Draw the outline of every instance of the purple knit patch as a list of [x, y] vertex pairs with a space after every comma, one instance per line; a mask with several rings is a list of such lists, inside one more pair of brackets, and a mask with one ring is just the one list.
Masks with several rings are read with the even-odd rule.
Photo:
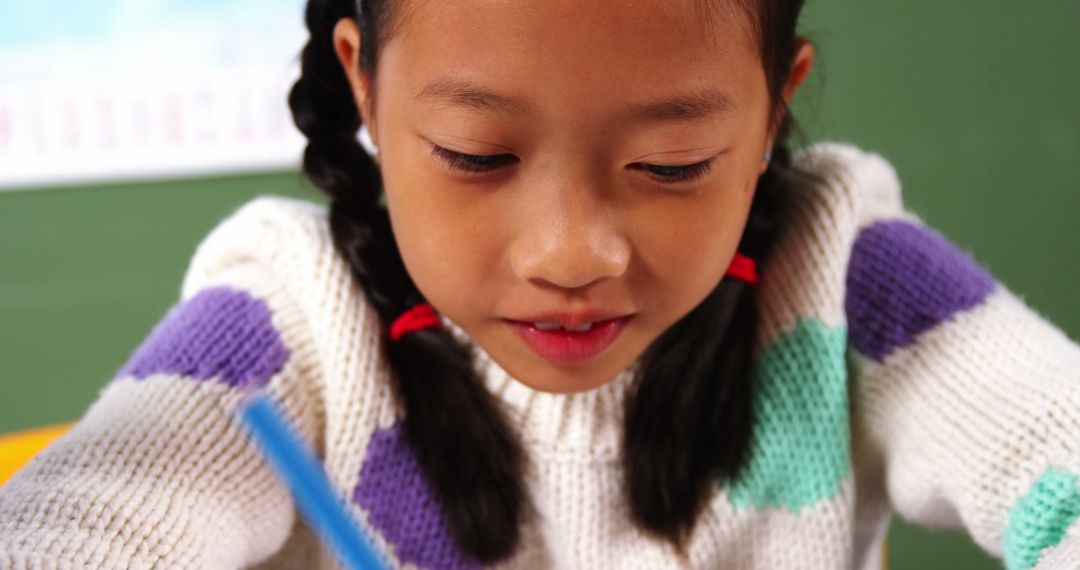
[[481, 566], [458, 551], [450, 535], [438, 502], [423, 475], [419, 465], [406, 440], [400, 421], [389, 428], [376, 431], [370, 441], [358, 484], [353, 494], [353, 501], [368, 512], [371, 523], [395, 548], [397, 557], [401, 563], [413, 563], [422, 568], [434, 568], [451, 570], [480, 568]]
[[861, 230], [853, 247], [846, 282], [845, 309], [848, 321], [850, 343], [861, 353], [881, 362], [893, 350], [912, 344], [916, 337], [959, 312], [972, 308], [984, 300], [995, 288], [995, 280], [970, 257], [940, 235], [923, 226], [902, 219], [877, 223]]
[[157, 373], [177, 374], [200, 380], [218, 379], [231, 387], [246, 388], [264, 385], [286, 363], [289, 353], [271, 322], [271, 312], [264, 302], [244, 292], [224, 287], [205, 289], [171, 310], [133, 354], [129, 361], [117, 372], [117, 377], [131, 376], [140, 380]]

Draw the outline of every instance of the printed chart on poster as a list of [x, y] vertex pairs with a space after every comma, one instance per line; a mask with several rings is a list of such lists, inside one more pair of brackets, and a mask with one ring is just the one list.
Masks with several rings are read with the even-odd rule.
[[52, 187], [80, 183], [190, 176], [298, 167], [304, 140], [292, 124], [287, 105], [287, 92], [298, 73], [298, 56], [305, 40], [302, 0], [36, 0], [29, 2], [7, 2], [0, 12], [0, 190]]

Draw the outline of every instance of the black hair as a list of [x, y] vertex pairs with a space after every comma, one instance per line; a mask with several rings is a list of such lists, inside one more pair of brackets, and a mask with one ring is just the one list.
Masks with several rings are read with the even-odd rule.
[[[752, 432], [752, 372], [757, 324], [757, 306], [751, 285], [725, 277], [698, 306], [658, 337], [644, 352], [626, 404], [622, 459], [629, 510], [637, 527], [682, 548], [716, 484], [736, 479], [748, 453]], [[529, 509], [523, 478], [527, 459], [502, 409], [477, 377], [469, 345], [442, 329], [424, 329], [383, 345], [394, 379], [394, 393], [404, 411], [405, 435], [441, 506], [448, 528], [462, 552], [480, 562], [493, 562], [512, 556]], [[392, 23], [386, 0], [308, 0], [305, 20], [311, 36], [301, 55], [301, 76], [288, 96], [295, 123], [308, 139], [302, 164], [307, 178], [329, 197], [329, 221], [333, 242], [384, 324], [424, 300], [405, 267], [393, 235], [387, 211], [380, 205], [381, 177], [377, 166], [355, 139], [362, 120], [332, 44], [333, 28], [342, 17], [357, 20], [363, 40], [359, 59], [362, 70], [374, 79], [379, 47]], [[770, 97], [780, 119], [768, 169], [759, 179], [739, 251], [765, 265], [775, 231], [783, 190], [794, 174], [785, 140], [791, 121], [779, 93], [790, 73], [797, 42], [795, 27], [803, 0], [738, 0], [755, 25]]]

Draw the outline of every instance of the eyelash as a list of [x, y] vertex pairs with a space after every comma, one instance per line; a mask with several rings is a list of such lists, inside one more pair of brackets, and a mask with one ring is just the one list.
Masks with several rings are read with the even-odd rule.
[[[686, 182], [693, 181], [706, 175], [710, 170], [713, 164], [715, 157], [703, 161], [688, 165], [674, 166], [637, 163], [631, 165], [637, 169], [646, 171], [657, 179], [665, 183]], [[661, 174], [657, 171], [672, 173], [670, 174]]]
[[481, 173], [493, 170], [508, 162], [517, 160], [510, 154], [494, 155], [476, 155], [454, 152], [436, 145], [432, 145], [432, 156], [451, 168], [471, 173]]
[[[475, 174], [492, 171], [508, 163], [518, 160], [511, 154], [493, 155], [475, 155], [460, 153], [443, 148], [437, 145], [432, 145], [432, 156], [444, 164], [453, 169]], [[677, 166], [636, 163], [630, 166], [645, 171], [663, 183], [687, 182], [698, 179], [709, 172], [716, 157], [711, 158], [694, 164]]]

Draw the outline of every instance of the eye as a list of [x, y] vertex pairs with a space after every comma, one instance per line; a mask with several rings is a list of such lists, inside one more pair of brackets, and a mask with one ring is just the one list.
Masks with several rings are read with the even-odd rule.
[[461, 171], [472, 173], [479, 173], [491, 171], [518, 160], [515, 156], [510, 154], [490, 155], [480, 155], [466, 154], [448, 150], [437, 145], [432, 145], [432, 156], [450, 168]]
[[654, 178], [664, 183], [688, 182], [700, 178], [709, 172], [716, 157], [711, 158], [697, 163], [686, 165], [659, 165], [643, 163], [635, 163], [628, 166], [632, 168], [644, 171]]

